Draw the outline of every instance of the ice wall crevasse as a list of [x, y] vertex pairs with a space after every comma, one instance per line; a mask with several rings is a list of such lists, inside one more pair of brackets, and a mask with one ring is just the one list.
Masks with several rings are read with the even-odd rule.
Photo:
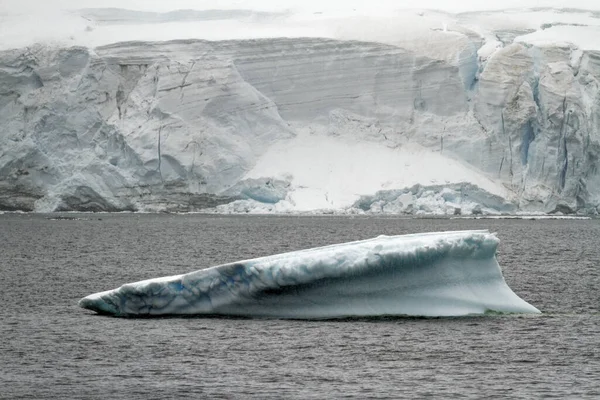
[[577, 210], [594, 213], [597, 206], [598, 191], [597, 162], [600, 127], [596, 122], [598, 117], [598, 65], [587, 63], [573, 66], [573, 52], [577, 52], [582, 61], [595, 58], [597, 52], [591, 51], [582, 52], [570, 47], [533, 47], [515, 43], [499, 51], [488, 61], [480, 79], [479, 91], [475, 105], [475, 115], [489, 133], [495, 136], [498, 149], [491, 157], [490, 172], [497, 168], [498, 177], [509, 184], [520, 195], [520, 208], [532, 210], [540, 207], [545, 212], [561, 211], [569, 213]]
[[356, 316], [405, 315], [432, 316], [454, 316], [485, 313], [489, 311], [519, 313], [540, 313], [537, 309], [515, 295], [506, 284], [495, 257], [498, 238], [486, 231], [462, 231], [392, 236], [328, 246], [231, 263], [181, 275], [154, 279], [128, 284], [116, 289], [87, 296], [79, 302], [80, 306], [104, 314], [119, 316], [200, 315], [225, 315], [286, 318], [335, 318]]

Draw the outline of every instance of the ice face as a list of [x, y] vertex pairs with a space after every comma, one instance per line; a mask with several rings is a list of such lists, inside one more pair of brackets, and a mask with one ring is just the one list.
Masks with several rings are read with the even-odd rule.
[[455, 316], [484, 313], [488, 311], [519, 313], [540, 313], [537, 309], [518, 297], [506, 284], [495, 256], [498, 239], [487, 231], [462, 231], [394, 236], [382, 236], [368, 240], [340, 244], [231, 263], [176, 276], [153, 279], [124, 285], [117, 289], [89, 295], [80, 301], [79, 306], [104, 314], [120, 316], [197, 315], [223, 315], [286, 318], [333, 318], [355, 316], [403, 315], [424, 316]]
[[[209, 208], [221, 212], [347, 212], [364, 196], [386, 197], [360, 212], [448, 214], [524, 212], [600, 213], [600, 50], [598, 13], [576, 10], [571, 1], [569, 10], [502, 11], [454, 15], [427, 10], [365, 15], [363, 8], [344, 17], [333, 13], [257, 13], [247, 10], [182, 11], [161, 14], [112, 9], [79, 10], [59, 19], [43, 15], [45, 19], [0, 15], [0, 119], [3, 123], [0, 144], [0, 209], [46, 212], [70, 210], [87, 211], [197, 211]], [[474, 185], [482, 202], [457, 192], [452, 202], [440, 193], [416, 193], [397, 201], [388, 194], [415, 186]]]

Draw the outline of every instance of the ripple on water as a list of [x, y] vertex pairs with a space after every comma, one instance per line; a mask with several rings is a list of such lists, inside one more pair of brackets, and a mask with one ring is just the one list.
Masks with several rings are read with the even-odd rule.
[[[600, 363], [600, 248], [597, 244], [600, 228], [597, 220], [576, 221], [469, 220], [325, 217], [296, 217], [104, 214], [101, 220], [86, 215], [65, 219], [48, 219], [44, 216], [0, 214], [1, 298], [4, 306], [0, 310], [1, 398], [150, 398], [182, 396], [201, 398], [360, 398], [471, 397], [526, 398], [548, 396], [563, 398], [594, 398], [599, 397]], [[288, 251], [372, 237], [416, 232], [489, 228], [501, 238], [498, 257], [509, 286], [521, 297], [545, 312], [540, 316], [497, 315], [463, 318], [368, 318], [333, 321], [297, 321], [207, 318], [116, 319], [98, 316], [76, 307], [81, 296], [147, 278], [177, 274], [213, 265]]]

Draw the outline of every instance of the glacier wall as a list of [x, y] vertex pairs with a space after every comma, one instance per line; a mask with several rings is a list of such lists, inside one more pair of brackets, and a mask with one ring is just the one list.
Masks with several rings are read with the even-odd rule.
[[429, 316], [456, 316], [491, 312], [540, 313], [537, 309], [518, 297], [506, 284], [495, 256], [498, 239], [487, 231], [461, 231], [378, 237], [373, 239], [304, 250], [226, 264], [181, 275], [154, 279], [127, 284], [116, 289], [89, 295], [78, 302], [81, 307], [101, 313], [120, 317], [174, 315], [226, 315], [285, 318], [336, 318], [354, 316], [406, 315]]
[[[273, 203], [287, 199], [289, 204], [299, 204], [307, 195], [290, 197], [294, 190], [309, 190], [281, 166], [253, 171], [270, 148], [302, 138], [328, 137], [343, 143], [374, 144], [402, 160], [404, 149], [418, 146], [426, 151], [421, 158], [425, 170], [429, 153], [461, 164], [466, 172], [439, 182], [407, 182], [382, 176], [375, 191], [371, 186], [352, 187], [350, 195], [314, 207], [352, 208], [362, 196], [372, 196], [379, 191], [400, 191], [417, 183], [474, 184], [512, 204], [508, 212], [524, 211], [597, 213], [600, 202], [600, 177], [598, 169], [600, 150], [600, 52], [559, 45], [541, 47], [513, 42], [484, 57], [480, 52], [485, 40], [474, 34], [458, 34], [441, 56], [428, 49], [406, 49], [392, 44], [316, 38], [292, 38], [212, 41], [126, 42], [93, 48], [39, 45], [0, 51], [0, 210], [67, 210], [102, 211], [135, 210], [195, 211], [243, 200], [258, 192], [258, 200]], [[348, 185], [361, 171], [348, 171]], [[335, 164], [338, 151], [331, 151], [331, 164]], [[333, 194], [320, 192], [316, 194], [330, 200]], [[401, 165], [391, 168], [401, 175]], [[327, 167], [314, 173], [327, 174]]]

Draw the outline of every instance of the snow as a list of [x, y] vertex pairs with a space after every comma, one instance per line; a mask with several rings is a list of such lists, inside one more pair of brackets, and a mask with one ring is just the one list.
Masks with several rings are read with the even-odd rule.
[[[287, 10], [333, 12], [347, 12], [354, 11], [362, 13], [383, 13], [397, 9], [430, 9], [443, 10], [449, 12], [462, 12], [521, 8], [542, 7], [564, 8], [566, 3], [562, 0], [492, 0], [483, 2], [479, 0], [464, 0], [453, 2], [445, 0], [374, 0], [367, 3], [361, 0], [331, 1], [325, 2], [318, 0], [219, 0], [172, 0], [167, 2], [160, 0], [57, 0], [50, 2], [35, 0], [0, 0], [0, 11], [16, 13], [30, 13], [34, 12], [45, 13], [52, 10], [61, 9], [65, 10], [72, 9], [100, 7], [109, 8], [123, 8], [159, 12], [163, 12], [176, 9], [251, 9], [266, 11], [278, 11]], [[600, 10], [600, 5], [594, 0], [570, 0], [567, 7], [594, 10]]]
[[[363, 40], [397, 44], [407, 49], [420, 48], [431, 53], [448, 51], [449, 44], [461, 38], [469, 30], [476, 32], [488, 41], [494, 40], [494, 30], [539, 30], [543, 24], [554, 23], [600, 26], [600, 18], [589, 11], [579, 11], [574, 9], [600, 10], [600, 6], [594, 1], [569, 2], [569, 12], [540, 8], [545, 7], [563, 8], [565, 4], [555, 1], [451, 2], [437, 1], [387, 1], [371, 2], [367, 5], [359, 1], [339, 3], [255, 1], [251, 2], [229, 1], [216, 2], [200, 1], [147, 2], [133, 1], [68, 1], [39, 3], [32, 0], [18, 1], [5, 0], [0, 3], [0, 49], [18, 48], [41, 42], [64, 46], [73, 45], [95, 47], [122, 41], [159, 41], [185, 39], [227, 40], [278, 37], [319, 37], [347, 40]], [[224, 11], [218, 19], [199, 16], [188, 21], [185, 11], [178, 15], [170, 15], [168, 19], [148, 20], [148, 13], [167, 13], [175, 10]], [[103, 13], [95, 13], [90, 9], [103, 8]], [[527, 11], [526, 7], [538, 7]]]
[[479, 173], [452, 159], [415, 144], [392, 148], [386, 146], [384, 142], [367, 142], [359, 140], [359, 136], [351, 135], [336, 137], [314, 134], [301, 133], [293, 139], [280, 141], [268, 149], [258, 160], [254, 168], [247, 173], [244, 179], [252, 179], [268, 177], [289, 181], [292, 185], [287, 197], [281, 205], [288, 211], [308, 211], [347, 208], [357, 201], [361, 195], [371, 194], [381, 190], [409, 187], [419, 184], [424, 185], [438, 185], [465, 182], [470, 182], [491, 193], [505, 198], [509, 195], [505, 188]]
[[536, 30], [542, 29], [544, 24], [572, 24], [597, 26], [600, 25], [600, 19], [596, 13], [592, 12], [590, 7], [586, 10], [577, 10], [570, 7], [568, 11], [562, 10], [543, 9], [527, 10], [519, 9], [477, 13], [472, 13], [461, 15], [457, 17], [461, 22], [467, 22], [491, 32], [496, 31], [519, 30], [525, 30], [529, 29]]
[[[227, 40], [278, 37], [319, 37], [347, 40], [363, 40], [397, 44], [409, 50], [413, 47], [433, 53], [448, 51], [449, 44], [461, 38], [468, 29], [480, 35], [488, 42], [495, 40], [494, 32], [501, 30], [537, 30], [538, 35], [543, 24], [578, 24], [586, 26], [600, 26], [598, 15], [586, 10], [600, 10], [598, 2], [585, 0], [569, 2], [569, 11], [562, 10], [563, 2], [550, 0], [542, 1], [500, 1], [482, 2], [474, 0], [457, 2], [448, 2], [439, 0], [411, 1], [374, 1], [367, 4], [358, 0], [346, 2], [292, 1], [203, 1], [181, 0], [167, 2], [130, 0], [120, 1], [85, 1], [65, 0], [57, 2], [2, 0], [0, 4], [0, 49], [18, 48], [41, 42], [64, 46], [75, 45], [95, 47], [122, 41], [159, 41], [185, 39]], [[220, 18], [199, 16], [189, 21], [186, 12], [170, 15], [168, 19], [147, 20], [149, 13], [168, 13], [176, 10], [201, 11], [223, 11]], [[560, 39], [561, 29], [547, 40]], [[574, 35], [578, 37], [586, 35], [583, 31]], [[593, 38], [585, 41], [593, 46]], [[102, 13], [93, 12], [102, 6]]]
[[[145, 20], [145, 14], [140, 14], [137, 22], [134, 11], [129, 20], [119, 22], [117, 17], [113, 21], [108, 10], [106, 17], [108, 22], [93, 14], [89, 15], [84, 11], [58, 12], [52, 18], [53, 24], [38, 23], [39, 17], [35, 15], [0, 16], [0, 36], [4, 38], [0, 45], [0, 50], [27, 46], [37, 42], [43, 42], [63, 46], [84, 46], [92, 48], [122, 41], [162, 41], [184, 39], [226, 40], [289, 37], [317, 37], [348, 40], [373, 41], [400, 45], [408, 49], [419, 47], [433, 54], [449, 52], [449, 45], [461, 39], [462, 35], [455, 32], [444, 32], [443, 28], [450, 19], [448, 15], [435, 12], [428, 13], [426, 17], [418, 17], [414, 11], [394, 11], [392, 15], [362, 14], [353, 11], [350, 16], [339, 12], [323, 14], [305, 13], [268, 13], [251, 16], [232, 14], [215, 20], [209, 19], [160, 21], [152, 23]], [[116, 17], [123, 10], [113, 10]], [[423, 45], [424, 40], [430, 48]]]
[[547, 29], [538, 31], [525, 35], [518, 36], [514, 41], [522, 42], [541, 47], [556, 46], [564, 45], [578, 48], [579, 51], [584, 50], [593, 50], [600, 51], [600, 24], [600, 19], [598, 19], [598, 26], [553, 26]]
[[[140, 211], [295, 212], [354, 212], [452, 215], [456, 213], [569, 212], [597, 213], [600, 205], [598, 97], [600, 66], [596, 53], [600, 13], [573, 8], [600, 9], [597, 2], [572, 1], [567, 9], [523, 7], [564, 7], [557, 1], [460, 2], [424, 1], [343, 2], [203, 1], [80, 1], [42, 2], [0, 0], [0, 49], [17, 48], [0, 53], [0, 115], [7, 140], [0, 143], [0, 208], [33, 210]], [[165, 42], [171, 39], [209, 39]]]
[[120, 316], [195, 315], [226, 315], [285, 318], [335, 318], [355, 316], [402, 315], [427, 316], [455, 316], [486, 313], [490, 311], [516, 313], [540, 313], [537, 309], [518, 297], [507, 285], [495, 257], [498, 239], [487, 231], [462, 231], [417, 234], [400, 236], [380, 236], [373, 239], [334, 245], [236, 262], [176, 276], [153, 279], [124, 285], [119, 288], [90, 295], [80, 301], [80, 306], [101, 313]]

